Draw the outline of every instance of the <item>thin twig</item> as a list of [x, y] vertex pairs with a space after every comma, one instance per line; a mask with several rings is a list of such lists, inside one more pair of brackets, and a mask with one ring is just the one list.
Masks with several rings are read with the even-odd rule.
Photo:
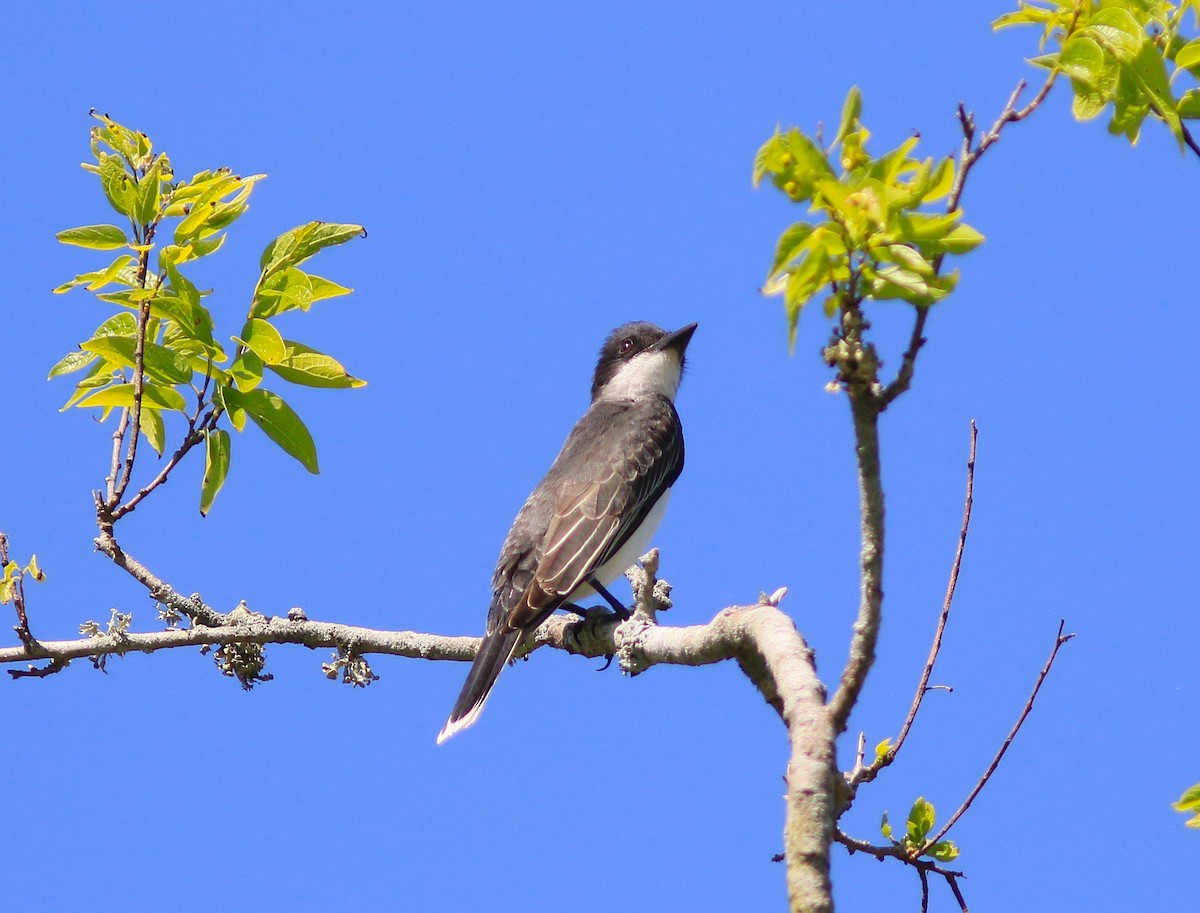
[[1030, 695], [1017, 720], [990, 764], [980, 779], [965, 800], [936, 835], [928, 839], [921, 852], [925, 852], [932, 846], [943, 839], [957, 821], [966, 812], [992, 776], [1033, 708], [1037, 695], [1053, 664], [1060, 648], [1076, 635], [1072, 634], [1063, 635], [1065, 620], [1061, 620], [1059, 626], [1054, 646], [1046, 662], [1040, 672]]
[[935, 664], [939, 654], [955, 593], [971, 519], [978, 433], [976, 423], [972, 420], [970, 424], [970, 447], [968, 461], [963, 516], [945, 597], [929, 655], [918, 684], [914, 699], [894, 745], [888, 753], [887, 763], [891, 763], [908, 736], [924, 698], [930, 689], [929, 682]]
[[946, 593], [929, 655], [919, 680], [914, 697], [895, 743], [880, 757], [867, 766], [863, 766], [863, 740], [860, 736], [859, 753], [855, 766], [847, 778], [851, 800], [859, 784], [873, 781], [883, 769], [893, 762], [908, 736], [926, 694], [938, 687], [929, 684], [932, 672], [939, 654], [955, 593], [971, 519], [977, 447], [977, 427], [973, 420], [970, 426], [970, 441], [963, 517]]
[[[20, 639], [27, 649], [34, 643], [29, 624], [24, 598], [23, 578], [18, 577], [13, 588], [12, 599], [18, 622], [14, 629]], [[7, 535], [0, 531], [0, 574], [9, 563], [9, 545]]]
[[31, 664], [24, 670], [6, 670], [13, 679], [26, 678], [44, 678], [61, 671], [69, 665], [70, 659], [52, 658], [46, 666], [38, 667]]
[[[967, 111], [964, 104], [959, 104], [957, 114], [964, 138], [959, 153], [959, 165], [947, 202], [947, 212], [955, 212], [959, 207], [969, 173], [985, 152], [999, 140], [1001, 133], [1007, 124], [1022, 121], [1031, 115], [1044, 101], [1056, 80], [1058, 72], [1053, 70], [1035, 96], [1023, 108], [1017, 108], [1018, 101], [1027, 84], [1024, 80], [1020, 80], [991, 128], [975, 143], [976, 128], [973, 114]], [[925, 341], [923, 334], [929, 310], [929, 306], [917, 306], [909, 343], [896, 376], [879, 395], [880, 409], [886, 409], [888, 405], [909, 388], [915, 368], [915, 361]], [[939, 254], [932, 261], [933, 273], [940, 274], [945, 254]]]
[[[214, 428], [219, 417], [219, 410], [215, 409], [201, 420], [196, 415], [189, 419], [188, 429], [180, 446], [172, 455], [157, 475], [138, 491], [133, 497], [113, 509], [110, 514], [110, 518], [114, 522], [134, 510], [141, 501], [153, 491], [165, 483], [172, 471], [190, 450], [205, 439], [205, 432]], [[198, 407], [198, 411], [205, 405], [202, 401]]]

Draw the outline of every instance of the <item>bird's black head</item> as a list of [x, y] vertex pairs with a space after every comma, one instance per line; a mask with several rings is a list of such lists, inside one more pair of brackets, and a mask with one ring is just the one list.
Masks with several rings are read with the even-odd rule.
[[650, 393], [657, 393], [673, 399], [683, 371], [686, 348], [698, 324], [693, 323], [677, 331], [669, 332], [651, 323], [640, 321], [625, 324], [615, 329], [606, 340], [600, 351], [591, 392], [592, 400], [632, 398]]

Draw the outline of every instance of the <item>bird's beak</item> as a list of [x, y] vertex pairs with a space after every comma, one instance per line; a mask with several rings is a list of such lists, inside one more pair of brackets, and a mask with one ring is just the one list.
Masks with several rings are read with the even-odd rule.
[[692, 323], [674, 332], [670, 333], [657, 342], [652, 348], [659, 351], [674, 350], [682, 356], [694, 332], [698, 326], [698, 323]]

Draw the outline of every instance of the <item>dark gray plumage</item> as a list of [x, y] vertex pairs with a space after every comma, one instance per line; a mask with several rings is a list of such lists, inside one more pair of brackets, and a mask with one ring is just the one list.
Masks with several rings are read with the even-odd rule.
[[503, 545], [493, 577], [493, 594], [482, 644], [448, 720], [438, 737], [439, 743], [476, 720], [500, 672], [527, 635], [562, 605], [592, 594], [626, 570], [646, 548], [665, 510], [669, 489], [681, 473], [685, 459], [682, 429], [673, 401], [683, 369], [684, 354], [696, 323], [671, 334], [652, 324], [639, 321], [616, 328], [603, 345], [594, 375], [591, 406], [572, 430], [551, 468], [520, 510]]

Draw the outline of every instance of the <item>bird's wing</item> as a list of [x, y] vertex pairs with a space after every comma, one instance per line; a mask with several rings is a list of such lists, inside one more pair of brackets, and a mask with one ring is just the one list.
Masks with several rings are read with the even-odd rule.
[[[572, 433], [543, 484], [553, 487], [553, 509], [532, 580], [506, 621], [509, 627], [522, 627], [540, 620], [579, 587], [591, 573], [614, 557], [683, 468], [684, 449], [681, 425], [671, 402], [660, 396], [649, 403], [597, 403]], [[591, 423], [587, 433], [579, 432], [586, 421]], [[569, 476], [560, 466], [571, 468]]]

